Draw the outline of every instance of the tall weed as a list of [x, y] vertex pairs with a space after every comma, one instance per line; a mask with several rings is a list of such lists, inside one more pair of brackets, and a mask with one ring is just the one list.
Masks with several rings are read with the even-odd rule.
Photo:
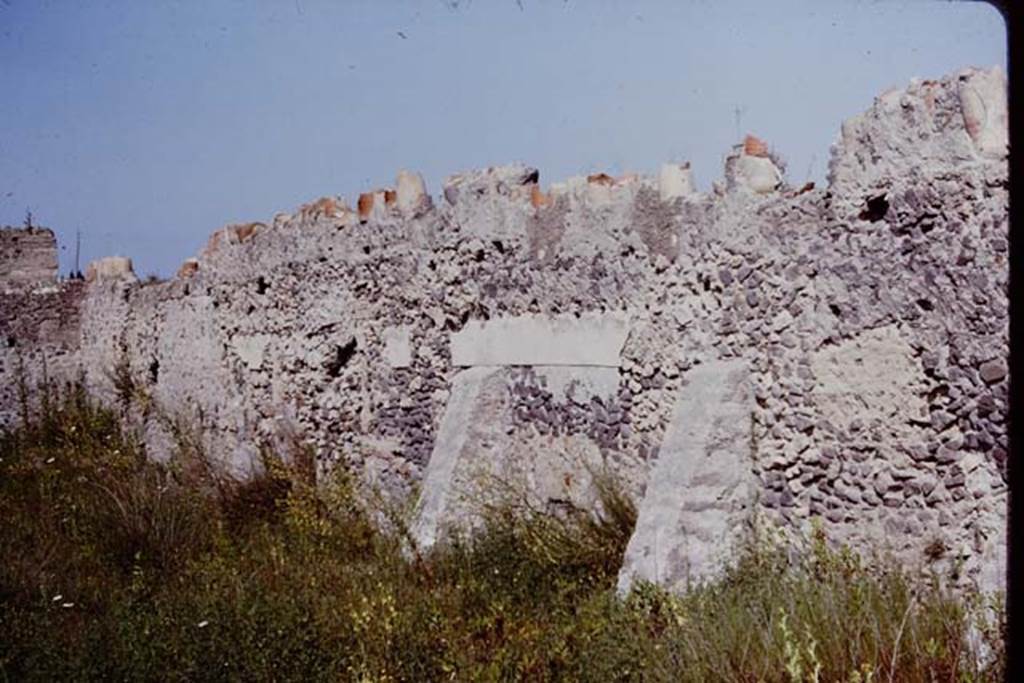
[[[600, 514], [577, 511], [561, 515], [501, 504], [486, 512], [483, 529], [409, 558], [400, 509], [378, 510], [360, 494], [343, 468], [317, 482], [307, 454], [265, 455], [260, 475], [244, 482], [219, 472], [194, 437], [168, 465], [148, 460], [141, 445], [120, 429], [118, 415], [93, 403], [78, 386], [53, 392], [46, 409], [0, 441], [0, 680], [427, 680], [873, 681], [1001, 680], [1003, 659], [1003, 617], [998, 605], [943, 589], [940, 581], [919, 581], [885, 559], [868, 563], [848, 549], [831, 549], [820, 532], [795, 547], [768, 534], [755, 535], [721, 579], [675, 595], [650, 584], [638, 584], [625, 600], [615, 594], [616, 575], [635, 520], [635, 508], [612, 480], [602, 480]], [[991, 653], [981, 660], [978, 641]]]

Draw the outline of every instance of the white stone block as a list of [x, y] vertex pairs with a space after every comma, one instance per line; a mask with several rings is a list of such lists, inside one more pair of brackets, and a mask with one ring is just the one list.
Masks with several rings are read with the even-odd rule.
[[736, 160], [737, 181], [755, 193], [762, 194], [770, 193], [778, 188], [781, 182], [781, 174], [772, 161], [768, 158], [743, 155]]
[[460, 367], [524, 365], [559, 365], [619, 367], [620, 354], [629, 331], [627, 315], [620, 313], [592, 315], [551, 317], [533, 314], [485, 321], [471, 321], [461, 330], [451, 336], [452, 365]]
[[960, 73], [958, 91], [966, 130], [980, 153], [985, 156], [1000, 158], [1006, 155], [1008, 143], [1008, 110], [1005, 72], [997, 67], [986, 71], [970, 69]]
[[650, 475], [645, 496], [639, 506], [635, 530], [627, 546], [618, 582], [619, 593], [627, 593], [635, 581], [640, 579], [660, 584], [669, 589], [684, 589], [688, 583], [713, 578], [729, 558], [753, 509], [754, 482], [750, 447], [753, 409], [749, 373], [744, 360], [729, 360], [702, 364], [685, 375], [687, 383], [681, 390], [657, 460]]
[[137, 281], [133, 268], [131, 259], [123, 256], [108, 256], [89, 262], [85, 275], [87, 282], [116, 281]]
[[659, 197], [664, 201], [670, 201], [680, 197], [686, 197], [695, 194], [692, 172], [688, 164], [684, 165], [667, 163], [661, 166], [658, 179]]
[[420, 174], [401, 169], [397, 175], [396, 182], [397, 204], [399, 211], [405, 216], [410, 217], [418, 215], [429, 209], [431, 202], [426, 190], [425, 182]]
[[383, 356], [387, 364], [393, 368], [406, 368], [411, 365], [413, 356], [412, 349], [411, 328], [407, 326], [399, 326], [386, 328], [382, 334], [384, 345]]

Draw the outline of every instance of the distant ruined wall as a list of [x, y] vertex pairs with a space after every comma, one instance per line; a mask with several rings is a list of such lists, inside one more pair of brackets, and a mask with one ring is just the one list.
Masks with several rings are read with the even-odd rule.
[[[327, 197], [265, 223], [226, 226], [167, 283], [140, 284], [122, 260], [98, 265], [86, 285], [64, 284], [60, 290], [68, 312], [50, 319], [55, 332], [42, 335], [21, 322], [49, 308], [55, 294], [6, 295], [0, 299], [4, 387], [20, 361], [36, 376], [44, 355], [52, 378], [83, 376], [94, 392], [113, 400], [112, 368], [125, 361], [160, 413], [194, 421], [227, 466], [242, 471], [256, 464], [258, 448], [298, 434], [316, 448], [324, 469], [339, 460], [399, 496], [423, 487], [413, 531], [425, 546], [442, 538], [448, 524], [466, 522], [476, 486], [489, 477], [521, 482], [547, 507], [595, 505], [595, 469], [610, 466], [638, 499], [640, 519], [619, 580], [624, 590], [638, 577], [673, 585], [710, 575], [755, 516], [798, 530], [819, 519], [831, 538], [852, 543], [882, 542], [909, 562], [929, 562], [991, 590], [1004, 586], [1008, 375], [1006, 94], [1001, 70], [969, 70], [881, 95], [866, 112], [845, 123], [832, 152], [828, 188], [788, 187], [762, 142], [751, 136], [728, 155], [725, 180], [710, 195], [695, 192], [688, 166], [665, 165], [656, 177], [591, 175], [542, 188], [536, 170], [523, 166], [493, 168], [450, 177], [435, 205], [415, 174], [401, 172], [395, 187], [366, 192], [353, 207]], [[166, 457], [173, 445], [163, 419], [128, 411], [156, 457]], [[8, 422], [18, 413], [6, 389], [0, 405]]]
[[26, 288], [36, 288], [56, 284], [58, 267], [56, 239], [53, 232], [46, 228], [31, 227], [24, 229], [6, 227], [0, 227], [0, 286], [7, 291]]
[[78, 367], [79, 334], [78, 329], [84, 287], [78, 282], [58, 283], [57, 241], [52, 230], [40, 227], [23, 228], [2, 227], [0, 231], [0, 426], [10, 425], [20, 416], [22, 408], [22, 390], [31, 388], [47, 377], [66, 377]]

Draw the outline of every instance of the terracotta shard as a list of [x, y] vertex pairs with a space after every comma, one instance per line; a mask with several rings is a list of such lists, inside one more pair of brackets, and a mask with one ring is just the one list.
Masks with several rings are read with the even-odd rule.
[[537, 184], [533, 184], [531, 188], [531, 203], [534, 208], [541, 208], [550, 204], [551, 200], [550, 196], [542, 191]]
[[757, 157], [768, 157], [768, 147], [762, 140], [752, 135], [747, 135], [744, 140], [744, 147], [743, 151], [745, 155]]
[[209, 254], [214, 253], [218, 249], [223, 238], [223, 230], [217, 230], [210, 235], [203, 251], [204, 254]]
[[262, 229], [266, 229], [266, 225], [260, 222], [253, 222], [251, 223], [239, 224], [231, 226], [234, 233], [240, 243], [244, 243], [250, 239]]
[[332, 197], [322, 197], [314, 202], [303, 205], [300, 209], [300, 215], [307, 220], [314, 220], [318, 218], [325, 217], [330, 218], [342, 216], [344, 208], [342, 204]]
[[929, 81], [925, 83], [923, 97], [924, 104], [929, 112], [933, 113], [935, 109], [936, 97], [936, 89], [933, 87], [934, 83]]
[[374, 203], [374, 192], [368, 192], [360, 194], [357, 205], [359, 218], [364, 221], [368, 219], [373, 209]]
[[807, 182], [802, 186], [798, 189], [788, 191], [785, 195], [788, 198], [792, 198], [801, 195], [814, 189], [816, 183], [812, 182]]
[[177, 277], [180, 279], [187, 279], [196, 273], [199, 268], [199, 263], [197, 259], [193, 258], [189, 258], [184, 261], [177, 272]]
[[286, 213], [277, 213], [274, 217], [272, 223], [273, 227], [276, 229], [280, 228], [288, 224], [291, 220], [292, 216]]

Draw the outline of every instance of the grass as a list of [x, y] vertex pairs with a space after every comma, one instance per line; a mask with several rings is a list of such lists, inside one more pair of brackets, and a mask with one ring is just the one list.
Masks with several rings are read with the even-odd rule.
[[[896, 565], [867, 566], [852, 552], [831, 550], [821, 534], [794, 548], [766, 538], [755, 539], [720, 581], [676, 596], [643, 584], [623, 600], [615, 596], [615, 578], [636, 514], [628, 500], [606, 488], [603, 517], [584, 514], [559, 518], [492, 509], [482, 532], [422, 555], [407, 552], [400, 532], [383, 530], [371, 521], [381, 516], [359, 497], [342, 469], [328, 481], [314, 482], [303, 459], [265, 458], [264, 474], [248, 482], [232, 481], [208, 466], [195, 449], [185, 448], [167, 465], [148, 461], [140, 444], [122, 430], [116, 413], [93, 403], [79, 387], [46, 399], [38, 415], [0, 440], [0, 680], [298, 680], [423, 681], [446, 680], [844, 681], [848, 682], [1001, 680], [1003, 661], [1000, 612], [986, 612], [976, 598], [946, 592], [938, 581], [914, 581]], [[966, 643], [971, 624], [993, 652], [986, 665]]]

